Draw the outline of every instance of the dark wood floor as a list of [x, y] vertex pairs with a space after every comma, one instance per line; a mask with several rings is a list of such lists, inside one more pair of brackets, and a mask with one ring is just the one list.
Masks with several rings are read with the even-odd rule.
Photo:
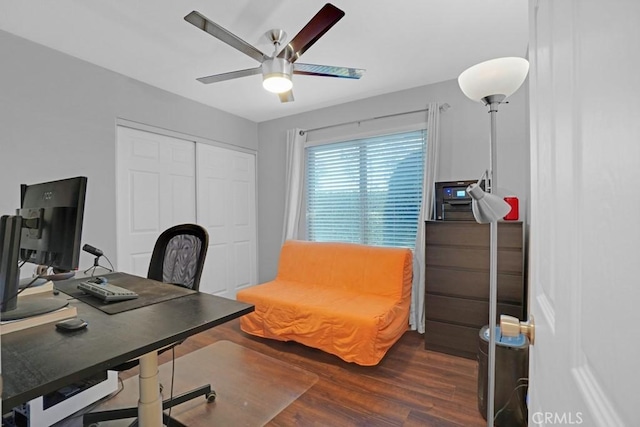
[[[245, 334], [240, 330], [239, 321], [235, 320], [190, 338], [175, 349], [177, 357], [221, 340], [227, 340], [317, 374], [320, 379], [310, 389], [274, 418], [268, 425], [277, 426], [478, 426], [486, 425], [477, 408], [477, 363], [474, 361], [425, 350], [423, 336], [415, 332], [407, 332], [376, 367], [364, 367], [344, 362], [335, 356], [291, 342], [287, 343], [262, 339]], [[170, 351], [161, 355], [160, 362], [170, 361]]]

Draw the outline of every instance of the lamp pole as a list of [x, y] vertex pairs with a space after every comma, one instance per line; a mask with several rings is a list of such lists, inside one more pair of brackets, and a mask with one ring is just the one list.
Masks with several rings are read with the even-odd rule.
[[491, 95], [480, 99], [484, 104], [489, 106], [489, 111], [491, 120], [490, 135], [490, 155], [489, 178], [489, 187], [486, 192], [493, 193], [498, 189], [497, 183], [498, 181], [497, 172], [497, 119], [498, 105], [502, 103], [505, 98], [505, 95]]
[[[496, 336], [497, 298], [497, 220], [490, 221], [490, 274], [489, 305], [490, 309], [489, 316], [489, 349], [488, 380], [487, 407], [487, 426], [492, 427], [494, 424], [496, 351]], [[488, 192], [495, 193], [498, 187], [497, 182], [497, 119], [498, 105], [505, 99], [505, 95], [492, 95], [482, 98], [482, 102], [489, 107], [489, 111], [491, 119], [490, 136], [490, 166]]]

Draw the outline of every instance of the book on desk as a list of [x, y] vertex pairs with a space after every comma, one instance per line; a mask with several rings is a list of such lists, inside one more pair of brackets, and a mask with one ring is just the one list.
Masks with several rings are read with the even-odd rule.
[[[33, 327], [56, 322], [76, 317], [77, 315], [77, 310], [75, 306], [68, 305], [60, 309], [39, 315], [17, 320], [4, 321], [0, 322], [0, 335], [4, 335], [10, 333], [27, 329]], [[34, 298], [45, 298], [52, 294], [54, 289], [53, 282], [50, 281], [40, 286], [32, 288], [26, 288], [18, 297], [18, 301], [28, 300]]]
[[18, 296], [19, 299], [30, 295], [48, 293], [52, 293], [54, 290], [54, 285], [53, 281], [49, 280], [42, 284], [43, 285], [27, 287], [21, 290]]

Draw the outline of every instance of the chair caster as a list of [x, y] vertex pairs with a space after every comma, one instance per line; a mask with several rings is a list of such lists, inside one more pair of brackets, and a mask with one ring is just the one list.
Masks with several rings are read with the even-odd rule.
[[215, 401], [216, 397], [217, 396], [215, 391], [211, 391], [211, 392], [205, 395], [205, 397], [207, 401], [207, 403], [211, 403]]

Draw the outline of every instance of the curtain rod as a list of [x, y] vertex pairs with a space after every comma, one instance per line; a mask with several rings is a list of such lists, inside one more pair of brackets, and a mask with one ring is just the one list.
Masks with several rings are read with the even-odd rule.
[[[422, 109], [404, 112], [385, 115], [369, 118], [340, 123], [326, 126], [303, 130], [300, 130], [300, 135], [304, 135], [305, 133], [337, 127], [343, 126], [356, 123], [360, 124], [360, 123], [364, 122], [393, 117], [429, 111], [429, 107], [424, 109]], [[441, 105], [440, 104], [439, 108], [441, 112], [446, 112], [450, 107], [449, 103], [445, 103]]]

